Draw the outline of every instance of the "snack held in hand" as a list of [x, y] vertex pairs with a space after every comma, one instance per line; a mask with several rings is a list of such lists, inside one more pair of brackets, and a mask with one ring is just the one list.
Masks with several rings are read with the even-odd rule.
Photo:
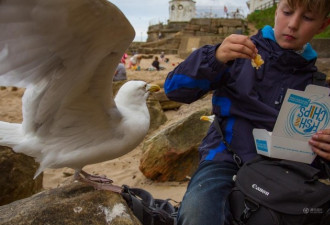
[[253, 58], [251, 62], [252, 66], [256, 68], [257, 69], [259, 69], [264, 62], [262, 58], [261, 59], [261, 55], [257, 54], [257, 55], [254, 59]]

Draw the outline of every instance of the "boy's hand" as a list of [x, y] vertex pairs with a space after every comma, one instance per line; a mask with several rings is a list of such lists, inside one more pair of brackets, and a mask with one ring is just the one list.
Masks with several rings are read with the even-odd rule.
[[312, 146], [312, 150], [318, 155], [328, 161], [330, 161], [330, 129], [324, 129], [326, 130], [319, 131], [313, 135], [311, 139], [309, 140], [309, 144]]
[[226, 63], [231, 60], [233, 60], [237, 58], [247, 58], [251, 59], [255, 58], [258, 52], [257, 48], [256, 47], [249, 37], [244, 35], [232, 34], [224, 39], [224, 40], [218, 48], [216, 52], [216, 56], [217, 60], [221, 62]]

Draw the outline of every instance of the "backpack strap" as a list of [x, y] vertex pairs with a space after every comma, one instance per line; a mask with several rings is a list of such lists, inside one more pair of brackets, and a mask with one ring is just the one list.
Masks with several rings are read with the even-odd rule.
[[328, 161], [326, 161], [320, 157], [318, 157], [318, 159], [320, 163], [321, 170], [324, 174], [325, 178], [330, 179], [330, 162]]
[[148, 225], [152, 225], [154, 224], [152, 216], [148, 216], [148, 213], [144, 213], [146, 208], [151, 208], [154, 204], [154, 200], [151, 194], [148, 192], [142, 189], [136, 188], [131, 188], [126, 185], [123, 185], [123, 189], [121, 193], [121, 194], [126, 201], [128, 205], [131, 209], [136, 217], [142, 222], [144, 223], [144, 222], [148, 221]]
[[177, 223], [177, 214], [178, 208], [173, 206], [170, 202], [171, 200], [177, 203], [177, 202], [171, 199], [164, 199], [166, 200], [159, 199], [155, 199], [155, 207], [156, 205], [154, 212], [153, 212], [156, 217], [157, 215], [162, 223], [162, 224], [169, 225], [176, 225]]
[[228, 142], [227, 142], [223, 133], [220, 126], [219, 121], [217, 118], [217, 117], [215, 114], [214, 121], [214, 125], [216, 129], [220, 135], [221, 136], [221, 140], [224, 144], [229, 152], [233, 155], [233, 159], [237, 166], [240, 168], [242, 167], [243, 163], [242, 159], [241, 159], [234, 149], [232, 149]]
[[131, 188], [126, 185], [123, 185], [123, 190], [121, 194], [126, 201], [129, 207], [130, 207], [134, 214], [140, 221], [144, 225], [177, 225], [177, 218], [176, 220], [177, 215], [178, 207], [174, 207], [170, 202], [171, 199], [161, 200], [163, 199], [154, 199], [152, 195], [148, 191], [138, 188]]

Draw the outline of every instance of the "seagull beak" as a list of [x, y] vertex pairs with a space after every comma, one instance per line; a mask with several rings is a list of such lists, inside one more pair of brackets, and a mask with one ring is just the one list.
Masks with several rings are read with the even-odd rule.
[[201, 115], [200, 120], [210, 122], [212, 123], [214, 120], [214, 115], [210, 116], [202, 116]]
[[156, 92], [160, 90], [160, 87], [158, 85], [154, 84], [147, 84], [147, 86], [146, 90], [150, 92]]

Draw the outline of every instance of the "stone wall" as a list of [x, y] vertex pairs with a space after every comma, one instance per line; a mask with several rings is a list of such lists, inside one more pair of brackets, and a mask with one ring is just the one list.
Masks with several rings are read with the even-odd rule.
[[131, 44], [130, 49], [129, 47], [129, 52], [138, 52], [144, 54], [160, 54], [161, 52], [165, 52], [165, 54], [178, 54], [178, 50], [181, 42], [181, 33], [179, 32], [172, 36], [173, 37], [164, 38], [160, 40], [156, 41], [143, 43], [141, 42], [137, 44]]
[[129, 51], [137, 52], [145, 54], [158, 54], [163, 51], [167, 54], [179, 54], [180, 57], [184, 57], [191, 53], [194, 49], [206, 44], [211, 44], [220, 42], [227, 36], [234, 33], [239, 34], [243, 34], [247, 33], [247, 21], [240, 19], [210, 18], [194, 18], [189, 23], [185, 22], [170, 22], [165, 25], [161, 23], [159, 24], [153, 25], [148, 28], [148, 38], [146, 43], [142, 43], [131, 45]]
[[207, 44], [216, 44], [222, 42], [225, 37], [231, 34], [248, 34], [247, 25], [247, 21], [240, 19], [235, 19], [213, 18], [202, 18], [198, 19], [192, 19], [188, 25], [184, 28], [181, 41], [180, 46], [178, 50], [178, 55], [182, 58], [186, 57], [195, 49]]
[[215, 35], [219, 36], [219, 35], [224, 37], [234, 33], [239, 34], [246, 34], [248, 33], [247, 28], [247, 23], [245, 20], [239, 19], [214, 18], [195, 18], [197, 19], [192, 19], [188, 25], [184, 28], [184, 33], [191, 34], [195, 36], [206, 36]]
[[[129, 52], [137, 52], [145, 54], [159, 54], [164, 51], [167, 54], [177, 54], [182, 58], [186, 57], [195, 49], [207, 44], [216, 44], [222, 42], [224, 38], [231, 34], [249, 34], [248, 27], [248, 22], [242, 19], [212, 18], [194, 18], [189, 23], [183, 22], [170, 22], [167, 24], [159, 24], [150, 26], [148, 30], [148, 38], [146, 43], [141, 42], [137, 44], [132, 44], [129, 49]], [[330, 58], [330, 39], [314, 39], [311, 43], [314, 49], [318, 52], [319, 58]]]
[[202, 36], [217, 35], [226, 36], [233, 33], [247, 34], [247, 21], [240, 19], [215, 18], [193, 18], [189, 23], [183, 22], [170, 22], [165, 25], [161, 23], [159, 24], [153, 25], [148, 28], [148, 37], [147, 42], [152, 42], [173, 37], [177, 32], [183, 31], [183, 33], [188, 34], [195, 36]]
[[186, 36], [182, 37], [180, 46], [178, 50], [178, 53], [179, 57], [184, 59], [185, 58], [189, 55], [196, 49], [202, 46], [209, 44], [216, 44], [222, 42], [224, 38], [221, 36]]
[[181, 31], [186, 27], [188, 23], [186, 22], [171, 22], [166, 25], [165, 25], [162, 23], [160, 23], [155, 25], [149, 26], [147, 34], [148, 34], [147, 42], [153, 42], [162, 40], [166, 39], [171, 38], [177, 33]]

